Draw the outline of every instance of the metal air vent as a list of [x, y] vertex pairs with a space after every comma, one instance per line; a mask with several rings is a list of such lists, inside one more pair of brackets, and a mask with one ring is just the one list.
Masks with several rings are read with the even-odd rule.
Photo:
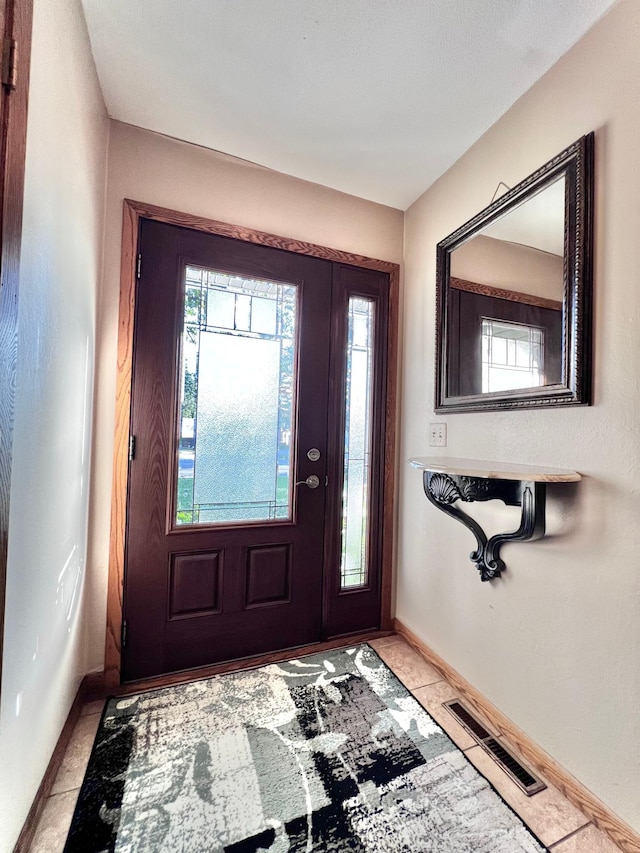
[[450, 713], [503, 770], [526, 795], [530, 796], [546, 788], [546, 784], [539, 779], [514, 756], [473, 714], [461, 701], [457, 699], [442, 703], [444, 708]]

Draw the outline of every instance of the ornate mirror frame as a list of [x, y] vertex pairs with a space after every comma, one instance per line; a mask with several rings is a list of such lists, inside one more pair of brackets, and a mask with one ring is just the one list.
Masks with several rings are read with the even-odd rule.
[[[436, 292], [436, 343], [435, 412], [442, 413], [492, 411], [515, 408], [587, 405], [591, 402], [591, 352], [593, 204], [594, 133], [582, 137], [439, 243], [437, 247]], [[564, 246], [562, 320], [561, 383], [506, 391], [455, 395], [449, 393], [448, 353], [453, 351], [451, 311], [451, 254], [457, 247], [561, 177], [565, 182]]]

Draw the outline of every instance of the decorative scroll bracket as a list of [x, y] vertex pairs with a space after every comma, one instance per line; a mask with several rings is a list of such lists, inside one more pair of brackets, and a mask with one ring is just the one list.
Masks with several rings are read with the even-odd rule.
[[[477, 566], [482, 582], [498, 578], [506, 566], [499, 554], [501, 546], [506, 542], [526, 541], [543, 537], [545, 530], [545, 509], [546, 483], [537, 481], [493, 479], [423, 470], [424, 491], [429, 501], [436, 507], [459, 521], [473, 533], [477, 542], [477, 549], [470, 554], [471, 561]], [[488, 538], [478, 523], [454, 504], [458, 501], [468, 502], [493, 500], [500, 499], [508, 506], [522, 506], [521, 521], [519, 528], [515, 532], [498, 534]]]

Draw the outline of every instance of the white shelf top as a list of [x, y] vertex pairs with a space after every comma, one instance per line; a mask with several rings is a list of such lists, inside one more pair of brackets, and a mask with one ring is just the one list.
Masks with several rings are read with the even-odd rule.
[[440, 456], [434, 457], [417, 457], [409, 459], [409, 464], [414, 467], [430, 471], [466, 476], [508, 480], [547, 482], [576, 482], [582, 479], [581, 475], [574, 471], [543, 466], [533, 466]]

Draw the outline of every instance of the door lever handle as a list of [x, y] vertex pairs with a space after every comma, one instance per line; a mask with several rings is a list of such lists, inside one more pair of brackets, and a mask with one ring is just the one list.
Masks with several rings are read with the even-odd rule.
[[320, 485], [320, 481], [318, 476], [314, 475], [310, 475], [304, 480], [295, 483], [295, 486], [301, 485], [305, 485], [312, 489], [316, 489]]

